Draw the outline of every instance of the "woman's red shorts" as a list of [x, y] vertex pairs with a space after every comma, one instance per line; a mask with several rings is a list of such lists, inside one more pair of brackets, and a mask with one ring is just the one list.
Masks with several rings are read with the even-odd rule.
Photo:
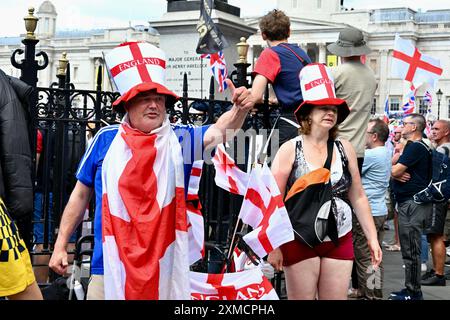
[[283, 254], [283, 266], [289, 266], [301, 261], [316, 257], [323, 257], [341, 260], [354, 260], [352, 233], [351, 231], [338, 239], [340, 245], [336, 246], [330, 241], [324, 242], [312, 248], [296, 239], [285, 244], [280, 247]]

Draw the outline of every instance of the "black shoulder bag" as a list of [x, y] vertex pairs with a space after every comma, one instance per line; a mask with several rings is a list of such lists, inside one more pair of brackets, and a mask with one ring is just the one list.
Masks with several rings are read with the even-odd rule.
[[334, 141], [330, 139], [327, 144], [327, 158], [323, 168], [319, 168], [308, 173], [298, 178], [290, 189], [285, 199], [285, 205], [287, 210], [297, 239], [308, 246], [313, 247], [323, 242], [327, 235], [337, 247], [338, 243], [338, 235], [335, 217], [332, 211], [333, 204], [332, 189], [330, 175], [330, 171]]

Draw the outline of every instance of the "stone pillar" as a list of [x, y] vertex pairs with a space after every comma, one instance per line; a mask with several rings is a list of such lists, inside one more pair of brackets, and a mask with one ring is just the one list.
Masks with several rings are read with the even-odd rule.
[[304, 42], [300, 42], [299, 44], [298, 42], [298, 46], [306, 52], [307, 52], [307, 46], [308, 44]]
[[391, 93], [388, 92], [389, 88], [389, 83], [393, 79], [388, 79], [388, 57], [389, 49], [381, 49], [380, 52], [380, 68], [378, 88], [378, 93], [379, 97], [378, 100], [376, 113], [380, 114], [384, 114], [384, 107], [386, 96]]
[[251, 64], [251, 67], [250, 67], [253, 72], [254, 68], [254, 45], [250, 45], [249, 48], [247, 55], [247, 62]]
[[318, 62], [321, 63], [326, 63], [326, 44], [324, 43], [318, 43], [319, 51], [319, 57]]

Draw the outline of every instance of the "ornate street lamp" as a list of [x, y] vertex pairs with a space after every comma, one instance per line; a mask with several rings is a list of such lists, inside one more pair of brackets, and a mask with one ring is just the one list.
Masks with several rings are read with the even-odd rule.
[[438, 88], [438, 91], [436, 93], [438, 104], [438, 114], [437, 118], [439, 121], [440, 117], [440, 104], [443, 93], [440, 88], [439, 90]]

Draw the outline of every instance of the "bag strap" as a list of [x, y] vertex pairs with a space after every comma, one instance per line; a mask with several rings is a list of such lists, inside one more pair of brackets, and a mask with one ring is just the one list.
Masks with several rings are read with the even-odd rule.
[[287, 49], [293, 53], [299, 60], [303, 65], [304, 66], [305, 66], [305, 62], [303, 58], [301, 58], [293, 49], [288, 46], [284, 44], [280, 44], [278, 45]]
[[333, 139], [329, 139], [327, 143], [327, 157], [326, 161], [324, 165], [324, 169], [325, 168], [329, 170], [330, 170], [332, 157], [333, 153], [333, 147], [334, 143]]
[[450, 154], [450, 151], [448, 147], [446, 146], [445, 146], [440, 147], [444, 150], [444, 153], [448, 158]]
[[431, 148], [422, 140], [418, 140], [420, 141], [415, 141], [417, 142], [423, 146], [429, 153], [429, 169], [428, 167], [429, 174], [428, 174], [430, 182], [432, 179], [433, 181], [433, 167], [432, 152]]

